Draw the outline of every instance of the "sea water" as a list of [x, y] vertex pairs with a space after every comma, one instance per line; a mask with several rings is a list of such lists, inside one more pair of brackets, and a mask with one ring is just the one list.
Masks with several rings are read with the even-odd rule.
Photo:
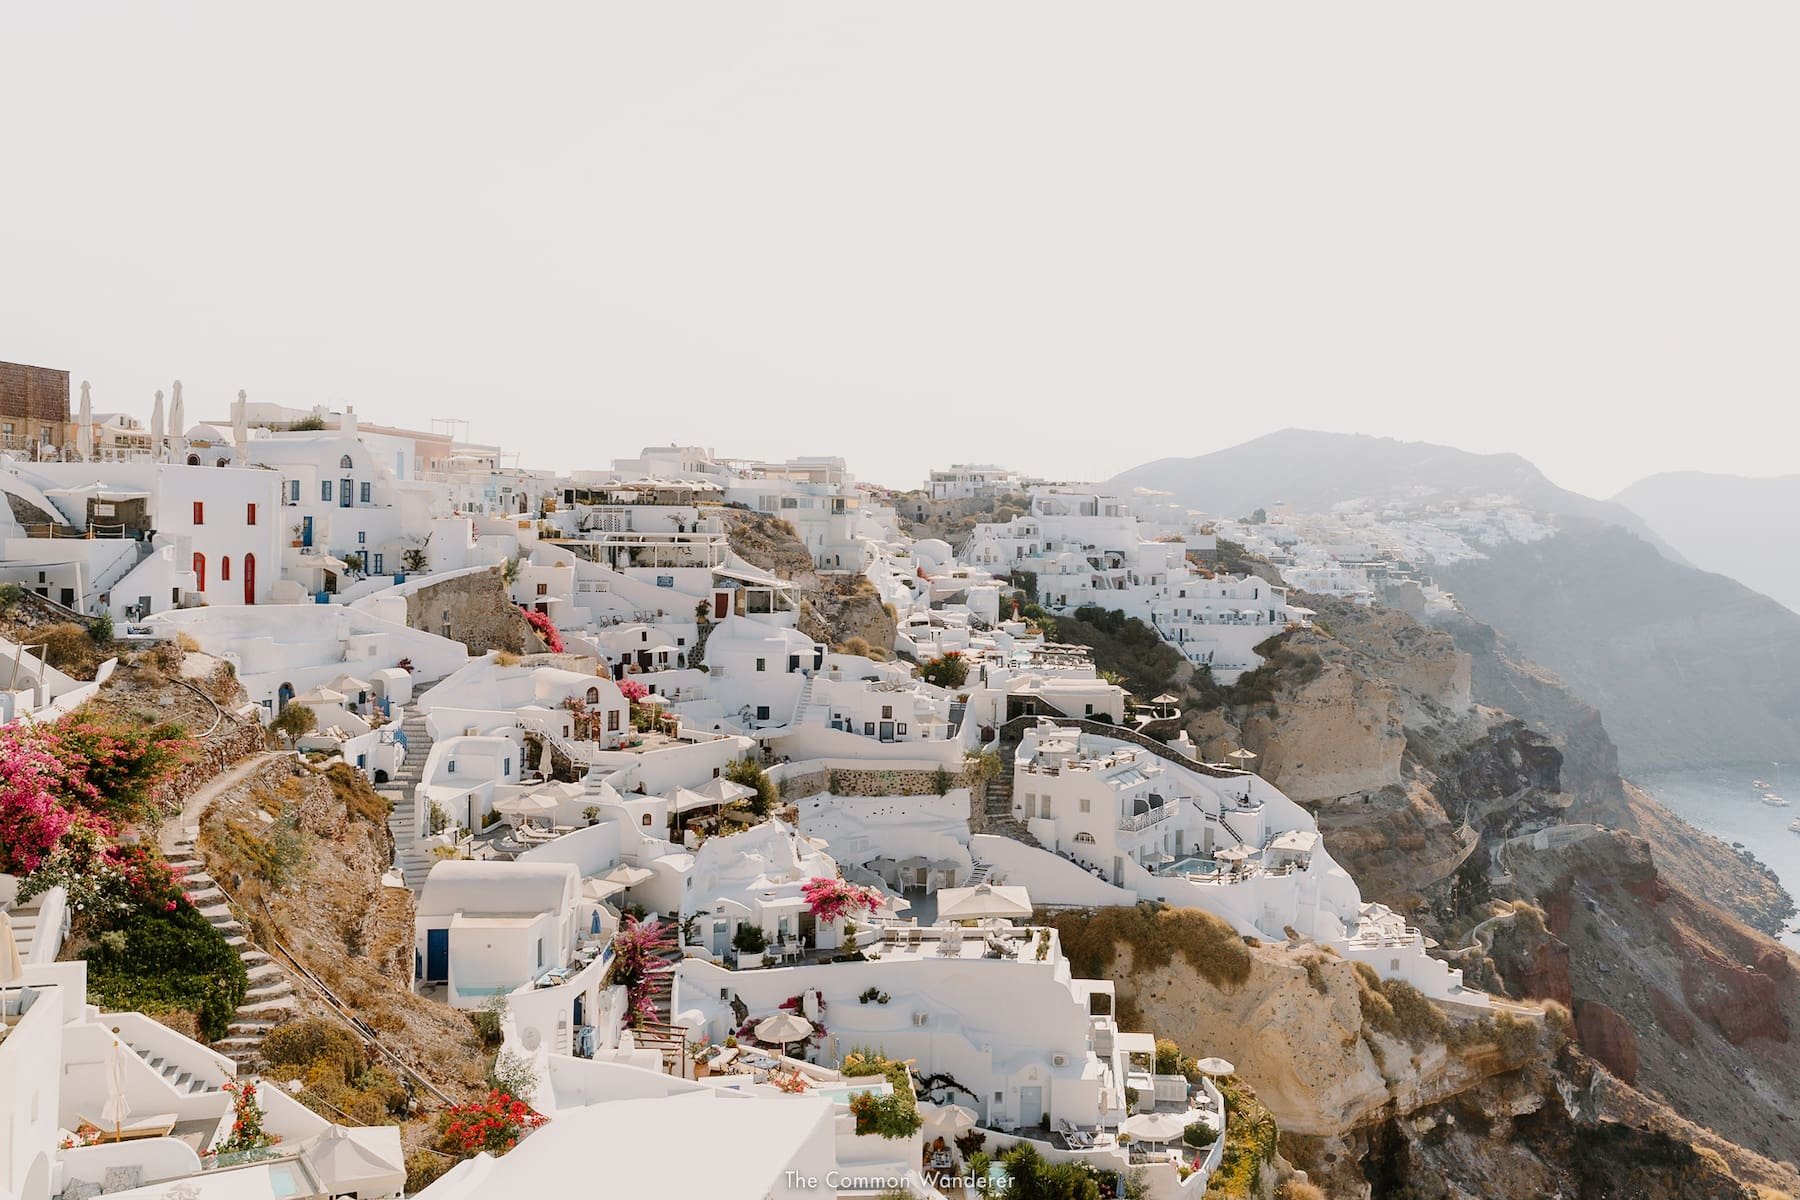
[[[1786, 890], [1800, 901], [1800, 833], [1791, 832], [1787, 826], [1800, 815], [1800, 764], [1784, 765], [1782, 786], [1776, 786], [1776, 767], [1764, 764], [1637, 774], [1631, 780], [1689, 823], [1753, 855], [1774, 872]], [[1790, 807], [1772, 807], [1761, 802], [1763, 791], [1774, 791], [1790, 799]], [[1792, 919], [1782, 939], [1789, 946], [1800, 950], [1800, 935], [1794, 935]], [[1752, 786], [1760, 778], [1768, 787]]]

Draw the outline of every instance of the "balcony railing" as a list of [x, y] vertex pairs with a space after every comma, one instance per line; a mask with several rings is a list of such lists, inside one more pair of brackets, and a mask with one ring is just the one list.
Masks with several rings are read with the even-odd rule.
[[1142, 813], [1120, 815], [1118, 827], [1121, 831], [1138, 831], [1167, 820], [1172, 815], [1176, 805], [1172, 804], [1165, 804]]

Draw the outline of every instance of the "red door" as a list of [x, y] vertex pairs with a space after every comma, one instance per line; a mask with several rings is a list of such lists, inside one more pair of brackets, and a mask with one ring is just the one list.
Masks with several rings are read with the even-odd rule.
[[244, 605], [251, 605], [255, 604], [255, 580], [256, 562], [254, 554], [245, 554], [242, 563], [242, 570], [244, 594]]
[[206, 560], [203, 553], [195, 552], [193, 556], [193, 571], [196, 577], [196, 590], [203, 593], [206, 588]]

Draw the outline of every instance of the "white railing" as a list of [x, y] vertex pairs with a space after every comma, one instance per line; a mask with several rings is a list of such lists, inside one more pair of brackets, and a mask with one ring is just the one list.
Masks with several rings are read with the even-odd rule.
[[1122, 831], [1138, 831], [1167, 820], [1171, 815], [1176, 806], [1172, 803], [1149, 809], [1143, 813], [1126, 815], [1122, 814], [1119, 819], [1118, 828]]

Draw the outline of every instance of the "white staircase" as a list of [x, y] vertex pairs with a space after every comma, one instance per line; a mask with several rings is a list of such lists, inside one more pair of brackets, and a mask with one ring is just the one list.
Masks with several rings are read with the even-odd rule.
[[201, 914], [222, 933], [244, 963], [249, 987], [224, 1036], [212, 1048], [232, 1059], [242, 1068], [256, 1064], [264, 1036], [278, 1024], [294, 1016], [299, 1003], [285, 969], [249, 940], [247, 931], [231, 910], [225, 894], [206, 872], [190, 836], [184, 835], [167, 859], [171, 866], [182, 867], [189, 897]]
[[[52, 949], [45, 952], [52, 955], [61, 944], [64, 932], [63, 928], [45, 929], [40, 936], [40, 927], [46, 919], [44, 908], [49, 893], [40, 893], [29, 900], [7, 911], [20, 959], [24, 962], [31, 963], [33, 947], [42, 937], [53, 943]], [[48, 917], [60, 925], [63, 919], [59, 914]], [[65, 911], [60, 903], [56, 907], [57, 914]]]
[[400, 869], [407, 887], [417, 892], [429, 874], [433, 861], [418, 845], [419, 816], [417, 790], [433, 740], [427, 729], [425, 716], [415, 708], [407, 708], [400, 727], [406, 738], [406, 753], [390, 788], [382, 790], [392, 801], [389, 823], [395, 842], [395, 865]]

